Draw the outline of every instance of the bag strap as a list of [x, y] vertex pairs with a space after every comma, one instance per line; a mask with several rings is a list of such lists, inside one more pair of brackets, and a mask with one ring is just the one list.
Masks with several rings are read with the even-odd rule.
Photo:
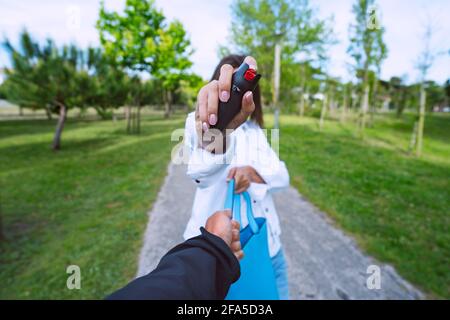
[[228, 182], [228, 184], [227, 193], [224, 206], [224, 209], [233, 211], [234, 192], [235, 186], [235, 180], [233, 179]]
[[[238, 221], [242, 230], [241, 211], [241, 203], [240, 194], [236, 194], [234, 191], [235, 187], [235, 180], [233, 179], [228, 182], [227, 195], [225, 201], [224, 208], [232, 211], [233, 216], [234, 220]], [[259, 232], [259, 227], [254, 217], [250, 195], [246, 191], [241, 194], [246, 202], [247, 220], [252, 231], [254, 235]]]
[[246, 202], [247, 208], [246, 206], [247, 218], [248, 222], [253, 233], [255, 234], [259, 232], [259, 227], [255, 220], [252, 208], [252, 202], [249, 193], [246, 191], [242, 193], [242, 194]]

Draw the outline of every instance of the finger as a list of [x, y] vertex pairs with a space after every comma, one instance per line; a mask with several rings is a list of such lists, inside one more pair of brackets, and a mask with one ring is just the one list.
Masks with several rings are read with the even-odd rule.
[[247, 190], [250, 185], [250, 182], [245, 174], [238, 172], [236, 175], [236, 183], [235, 192], [238, 193], [242, 193], [242, 192]]
[[209, 125], [215, 125], [217, 122], [218, 100], [218, 94], [219, 96], [218, 87], [218, 82], [217, 80], [213, 80], [209, 85], [208, 94], [207, 110], [208, 116], [208, 121]]
[[257, 70], [257, 64], [256, 59], [251, 56], [247, 56], [244, 60], [244, 62], [248, 64], [251, 69]]
[[255, 104], [253, 98], [253, 93], [250, 91], [246, 93], [243, 95], [242, 106], [239, 112], [227, 126], [227, 129], [234, 129], [238, 128], [241, 124], [245, 122], [250, 115], [252, 114], [255, 109]]
[[234, 220], [232, 220], [232, 228], [235, 230], [239, 231], [240, 229], [240, 225], [238, 221]]
[[240, 242], [240, 231], [237, 229], [232, 229], [232, 242], [236, 241]]
[[232, 251], [233, 252], [237, 252], [242, 250], [240, 241], [235, 241], [231, 243], [230, 247]]
[[235, 192], [239, 194], [247, 190], [248, 190], [248, 189], [250, 185], [249, 183], [244, 183], [246, 184], [243, 184], [240, 188], [235, 191]]
[[235, 180], [235, 191], [239, 190], [242, 186], [242, 178], [243, 178], [242, 174], [238, 171], [237, 171], [234, 178]]
[[252, 114], [255, 109], [255, 104], [253, 98], [253, 92], [249, 91], [245, 93], [243, 97], [241, 110], [243, 110], [246, 118]]
[[208, 128], [207, 123], [208, 111], [208, 87], [206, 86], [201, 89], [198, 95], [198, 100], [197, 98], [198, 104], [198, 113], [199, 119], [202, 125], [202, 129], [206, 132]]
[[224, 64], [221, 68], [220, 72], [219, 83], [219, 90], [220, 94], [219, 97], [222, 102], [226, 102], [229, 100], [230, 96], [231, 85], [233, 72], [234, 72], [234, 68], [230, 65], [228, 64]]
[[198, 140], [198, 145], [199, 147], [203, 144], [201, 143], [203, 140], [202, 125], [202, 121], [200, 120], [199, 111], [199, 107], [197, 103], [197, 106], [195, 118], [195, 129], [197, 134]]
[[230, 209], [226, 209], [228, 210], [224, 210], [222, 211], [227, 217], [231, 219], [232, 217], [232, 213]]
[[237, 168], [235, 167], [233, 168], [229, 171], [226, 181], [227, 179], [227, 183], [228, 182], [234, 178], [237, 171]]
[[239, 260], [242, 260], [244, 257], [244, 253], [241, 249], [241, 251], [234, 253], [235, 257]]

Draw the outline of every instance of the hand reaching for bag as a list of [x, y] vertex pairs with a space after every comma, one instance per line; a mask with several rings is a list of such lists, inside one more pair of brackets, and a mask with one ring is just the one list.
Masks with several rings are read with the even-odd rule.
[[231, 219], [231, 210], [225, 210], [223, 211], [219, 211], [214, 214], [208, 218], [206, 222], [205, 229], [209, 232], [221, 238], [230, 248], [235, 256], [239, 260], [243, 258], [244, 254], [241, 247], [240, 238], [240, 227], [238, 222]]
[[235, 192], [239, 194], [245, 191], [249, 188], [251, 183], [260, 183], [262, 184], [266, 182], [263, 179], [253, 167], [249, 166], [243, 166], [241, 167], [235, 167], [230, 170], [227, 177], [227, 182], [231, 180], [231, 179], [235, 179]]

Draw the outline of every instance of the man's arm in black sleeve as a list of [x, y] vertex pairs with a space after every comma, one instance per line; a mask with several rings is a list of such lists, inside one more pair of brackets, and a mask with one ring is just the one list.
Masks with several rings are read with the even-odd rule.
[[240, 276], [239, 262], [223, 240], [201, 228], [201, 235], [188, 240], [169, 251], [161, 260], [156, 269], [145, 276], [136, 279], [123, 288], [110, 295], [107, 299], [119, 300], [132, 299], [138, 300], [145, 299], [191, 300], [196, 299], [224, 299], [230, 287]]

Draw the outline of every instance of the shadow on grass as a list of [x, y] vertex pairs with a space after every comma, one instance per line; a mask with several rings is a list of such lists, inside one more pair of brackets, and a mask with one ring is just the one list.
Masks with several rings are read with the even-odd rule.
[[[37, 120], [31, 119], [32, 120], [25, 119], [21, 119], [23, 120], [0, 121], [0, 137], [4, 138], [8, 138], [16, 136], [28, 135], [43, 134], [54, 134], [57, 122], [57, 119], [51, 120], [41, 119]], [[103, 123], [99, 120], [79, 119], [70, 119], [70, 118], [66, 120], [65, 126], [63, 131], [63, 135], [68, 132], [75, 130], [84, 128], [93, 124], [94, 123]], [[102, 121], [106, 122], [107, 120]]]
[[43, 134], [47, 133], [54, 132], [56, 124], [56, 121], [50, 120], [14, 120], [10, 121], [0, 121], [0, 137], [6, 138], [19, 135], [32, 134]]
[[[38, 170], [41, 165], [47, 165], [55, 162], [62, 161], [73, 156], [83, 156], [89, 153], [109, 145], [114, 140], [111, 138], [95, 138], [91, 139], [85, 139], [77, 141], [62, 141], [62, 149], [58, 151], [53, 151], [51, 148], [51, 142], [40, 142], [4, 147], [0, 148], [0, 157], [1, 161], [2, 173], [7, 173], [8, 171], [12, 171], [20, 169], [29, 170]], [[7, 161], [11, 159], [15, 161]]]

